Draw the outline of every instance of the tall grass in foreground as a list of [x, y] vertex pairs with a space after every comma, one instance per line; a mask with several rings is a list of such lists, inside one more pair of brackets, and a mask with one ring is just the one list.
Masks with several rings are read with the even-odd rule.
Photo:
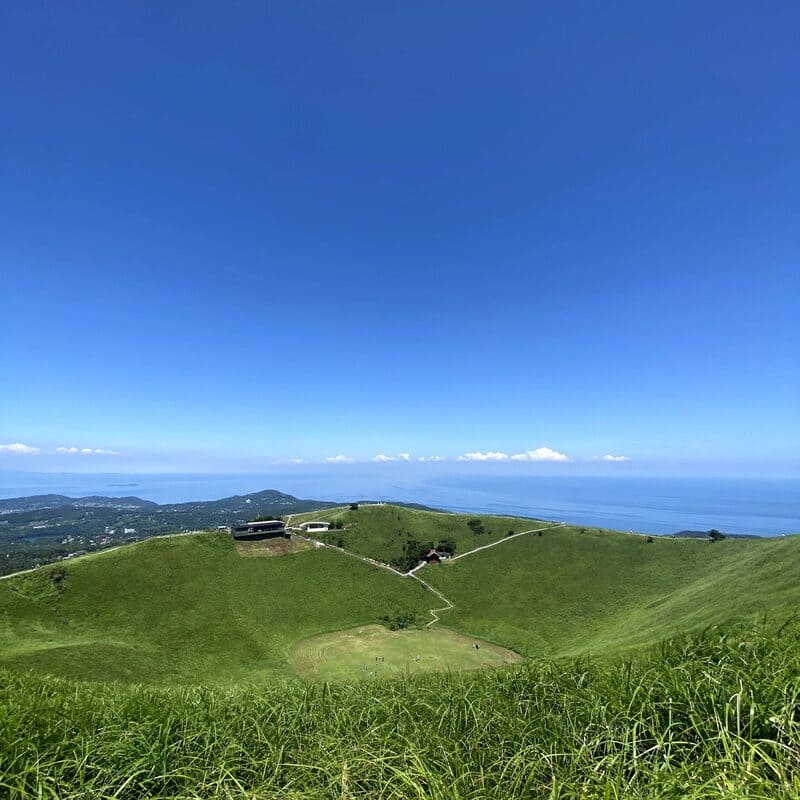
[[456, 800], [487, 798], [720, 798], [794, 798], [800, 796], [800, 625], [792, 621], [781, 628], [760, 626], [727, 633], [717, 630], [664, 643], [638, 659], [622, 662], [531, 663], [521, 667], [470, 674], [429, 675], [388, 682], [304, 687], [290, 682], [240, 690], [196, 688], [163, 689], [79, 683], [0, 672], [0, 795], [12, 798], [341, 798], [426, 798]]

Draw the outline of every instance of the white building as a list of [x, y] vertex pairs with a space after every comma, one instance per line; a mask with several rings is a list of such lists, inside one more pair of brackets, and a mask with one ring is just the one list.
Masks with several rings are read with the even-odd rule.
[[327, 533], [330, 527], [330, 522], [318, 521], [310, 521], [299, 524], [299, 528], [309, 533]]

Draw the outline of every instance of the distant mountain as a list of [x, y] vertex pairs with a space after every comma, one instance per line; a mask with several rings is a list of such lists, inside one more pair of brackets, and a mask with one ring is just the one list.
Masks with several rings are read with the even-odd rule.
[[0, 575], [72, 555], [160, 534], [235, 525], [257, 516], [284, 515], [330, 507], [333, 502], [302, 499], [274, 490], [265, 490], [245, 495], [237, 495], [219, 500], [161, 504], [131, 496], [122, 497], [92, 496], [78, 498], [55, 494], [13, 498], [0, 501]]

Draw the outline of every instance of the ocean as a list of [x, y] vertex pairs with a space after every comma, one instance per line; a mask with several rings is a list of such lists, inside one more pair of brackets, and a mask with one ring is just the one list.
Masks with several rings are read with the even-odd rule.
[[243, 474], [101, 474], [0, 472], [0, 498], [50, 493], [78, 496], [94, 494], [114, 496], [132, 495], [162, 503], [215, 499], [272, 488], [301, 497], [341, 502], [362, 499], [412, 502], [455, 511], [531, 516], [583, 525], [659, 534], [715, 528], [728, 533], [774, 536], [783, 533], [800, 533], [800, 478], [684, 478], [554, 476], [453, 472], [437, 468], [417, 469], [414, 465], [388, 466], [343, 465]]

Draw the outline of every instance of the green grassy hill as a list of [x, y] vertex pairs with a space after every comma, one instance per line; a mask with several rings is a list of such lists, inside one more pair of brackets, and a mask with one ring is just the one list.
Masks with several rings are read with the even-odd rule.
[[518, 538], [460, 560], [422, 569], [419, 576], [448, 596], [457, 608], [442, 616], [442, 623], [513, 649], [527, 656], [572, 656], [588, 652], [609, 653], [655, 641], [679, 631], [740, 620], [767, 613], [779, 616], [794, 613], [800, 606], [800, 537], [754, 540], [726, 540], [712, 544], [702, 540], [657, 538], [648, 544], [645, 537], [605, 531], [564, 527]]
[[416, 583], [399, 579], [386, 572], [330, 550], [316, 550], [275, 558], [240, 558], [228, 534], [203, 534], [191, 536], [155, 539], [59, 564], [0, 582], [0, 665], [84, 678], [215, 683], [260, 682], [278, 675], [291, 675], [287, 653], [294, 639], [377, 621], [384, 615], [409, 610], [422, 616], [430, 606], [429, 594]]
[[[417, 583], [325, 548], [271, 558], [242, 558], [227, 535], [215, 533], [153, 540], [47, 567], [0, 583], [0, 666], [99, 680], [220, 683], [259, 682], [279, 675], [292, 676], [289, 654], [293, 644], [309, 637], [381, 622], [385, 618], [428, 621], [430, 608], [443, 606], [440, 599]], [[466, 558], [424, 568], [418, 575], [456, 604], [454, 610], [442, 612], [439, 625], [513, 650], [527, 657], [566, 657], [586, 653], [615, 654], [682, 631], [769, 614], [780, 616], [797, 610], [799, 598], [800, 537], [717, 542], [659, 539], [647, 544], [642, 536], [564, 527], [507, 540]], [[475, 535], [466, 525], [472, 517], [381, 506], [339, 511], [346, 547], [369, 556], [391, 558], [409, 530], [421, 539], [453, 538], [460, 552], [537, 525], [536, 521], [482, 517], [487, 533]], [[328, 674], [340, 674], [332, 664]]]
[[[547, 525], [540, 520], [501, 516], [471, 515], [418, 510], [388, 505], [364, 505], [352, 511], [347, 506], [334, 508], [326, 512], [314, 512], [294, 515], [291, 519], [292, 526], [311, 520], [339, 521], [344, 525], [343, 529], [333, 531], [320, 537], [340, 542], [347, 549], [402, 568], [408, 566], [404, 561], [404, 545], [411, 537], [422, 543], [437, 544], [447, 538], [455, 543], [456, 555], [503, 538], [509, 534]], [[476, 520], [480, 521], [482, 532], [476, 533], [467, 524]]]
[[[420, 577], [455, 601], [434, 631], [390, 632], [373, 626], [385, 616], [419, 617], [442, 601], [417, 583], [325, 547], [272, 557], [241, 557], [225, 533], [156, 539], [58, 564], [0, 582], [0, 795], [16, 800], [45, 796], [69, 800], [161, 798], [299, 800], [503, 800], [526, 797], [709, 800], [720, 797], [795, 800], [799, 795], [800, 625], [783, 623], [799, 606], [800, 537], [717, 542], [659, 539], [565, 527], [508, 540], [464, 559], [423, 568]], [[344, 531], [362, 551], [393, 547], [398, 522], [432, 538], [451, 535], [461, 549], [505, 537], [506, 526], [529, 527], [525, 521], [485, 519], [491, 534], [473, 534], [463, 517], [371, 506], [342, 514], [352, 527]], [[398, 674], [400, 678], [306, 686], [291, 675], [290, 658], [310, 677], [352, 677], [353, 669]], [[517, 657], [498, 648], [473, 648], [477, 637], [531, 657], [526, 663], [475, 672], [451, 671], [453, 664], [508, 663]], [[447, 668], [441, 673], [406, 675], [427, 662]], [[653, 645], [680, 630], [704, 627], [704, 631]], [[767, 614], [775, 621], [759, 626], [751, 618]], [[408, 670], [409, 646], [420, 656]]]

